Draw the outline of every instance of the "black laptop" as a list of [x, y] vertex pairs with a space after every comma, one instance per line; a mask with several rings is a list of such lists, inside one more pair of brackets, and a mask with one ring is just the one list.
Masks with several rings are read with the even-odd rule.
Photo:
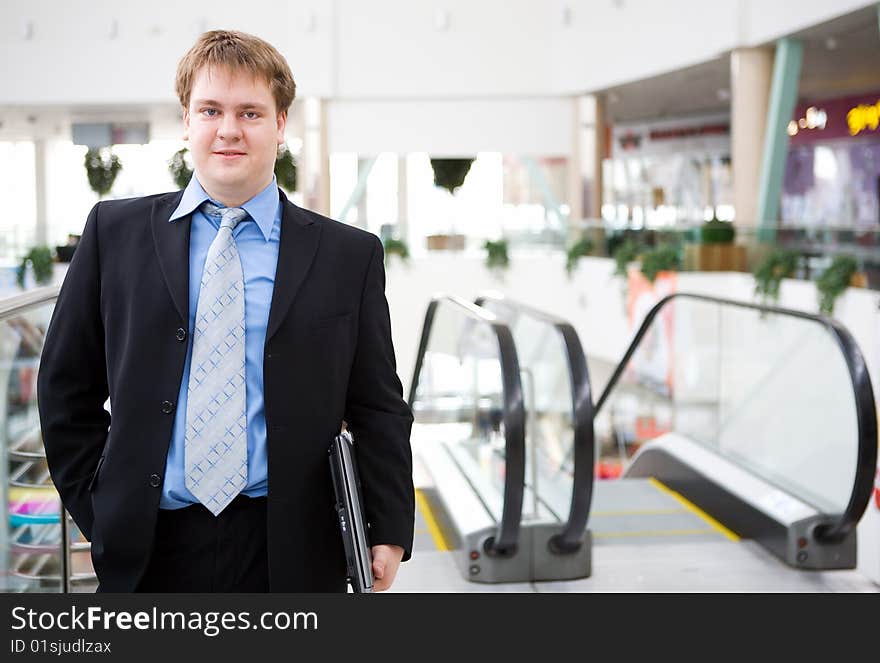
[[372, 571], [372, 561], [368, 537], [368, 528], [364, 512], [363, 500], [351, 433], [346, 430], [336, 436], [328, 451], [332, 480], [336, 501], [335, 505], [346, 557], [348, 579], [354, 593], [372, 593], [374, 582]]

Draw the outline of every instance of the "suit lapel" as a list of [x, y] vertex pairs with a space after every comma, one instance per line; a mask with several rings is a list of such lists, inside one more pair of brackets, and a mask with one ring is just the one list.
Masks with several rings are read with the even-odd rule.
[[266, 338], [267, 342], [276, 333], [284, 320], [294, 299], [306, 276], [317, 252], [322, 226], [293, 205], [279, 189], [283, 207], [278, 261], [275, 278]]
[[188, 325], [189, 315], [188, 307], [189, 299], [189, 255], [191, 214], [172, 223], [168, 222], [171, 214], [179, 203], [184, 192], [181, 191], [157, 198], [152, 208], [151, 225], [154, 242], [163, 275], [175, 306], [183, 321], [184, 325]]

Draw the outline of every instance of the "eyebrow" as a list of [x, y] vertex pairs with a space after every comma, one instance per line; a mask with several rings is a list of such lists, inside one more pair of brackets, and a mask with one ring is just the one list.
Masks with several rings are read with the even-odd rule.
[[[267, 110], [268, 106], [258, 103], [248, 102], [239, 105], [236, 107], [240, 110], [248, 109]], [[206, 106], [204, 105], [223, 107], [222, 103], [218, 101], [210, 99], [200, 99], [193, 102], [195, 106]]]

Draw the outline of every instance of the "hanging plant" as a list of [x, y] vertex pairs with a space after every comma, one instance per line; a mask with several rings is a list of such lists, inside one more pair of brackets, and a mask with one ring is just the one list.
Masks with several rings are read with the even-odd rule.
[[593, 242], [587, 237], [583, 237], [569, 247], [566, 254], [566, 272], [568, 277], [571, 278], [573, 272], [580, 258], [589, 255], [593, 249]]
[[483, 247], [487, 251], [485, 265], [490, 269], [504, 269], [509, 266], [508, 245], [507, 241], [503, 239], [496, 241], [485, 240]]
[[463, 184], [465, 179], [474, 160], [473, 158], [431, 158], [430, 160], [434, 175], [434, 184], [447, 190], [452, 194]]
[[110, 148], [90, 148], [86, 154], [84, 162], [90, 187], [100, 198], [109, 193], [122, 166], [119, 159]]
[[396, 255], [400, 257], [402, 261], [407, 262], [409, 257], [409, 253], [407, 244], [403, 240], [390, 238], [386, 238], [383, 243], [386, 264], [390, 255]]
[[289, 193], [295, 191], [297, 183], [297, 166], [293, 155], [285, 142], [279, 148], [275, 163], [274, 170], [278, 185]]
[[642, 255], [641, 262], [641, 271], [648, 280], [653, 283], [660, 272], [665, 271], [676, 271], [680, 269], [680, 261], [678, 249], [673, 244], [661, 244], [647, 251]]
[[731, 222], [721, 221], [713, 218], [713, 219], [704, 223], [700, 228], [700, 240], [702, 244], [733, 244], [735, 237], [735, 228]]
[[189, 165], [187, 157], [189, 151], [187, 146], [175, 152], [168, 164], [169, 171], [176, 186], [180, 189], [184, 189], [190, 181], [194, 170]]
[[781, 282], [783, 278], [791, 278], [794, 274], [797, 262], [797, 252], [777, 248], [768, 254], [756, 267], [753, 273], [755, 280], [755, 294], [766, 300], [778, 301]]
[[51, 250], [46, 246], [37, 246], [32, 248], [22, 259], [20, 264], [17, 269], [16, 280], [19, 287], [23, 289], [24, 287], [26, 271], [29, 263], [32, 269], [35, 282], [40, 285], [48, 284], [51, 280], [53, 275], [53, 261]]
[[845, 291], [850, 285], [853, 277], [858, 271], [857, 261], [852, 255], [837, 255], [833, 259], [831, 264], [816, 281], [817, 292], [819, 296], [819, 311], [829, 317], [833, 314], [834, 305], [837, 297]]

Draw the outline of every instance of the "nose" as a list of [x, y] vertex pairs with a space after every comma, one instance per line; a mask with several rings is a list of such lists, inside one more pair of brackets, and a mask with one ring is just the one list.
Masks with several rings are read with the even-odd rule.
[[241, 136], [242, 132], [239, 123], [238, 119], [235, 114], [226, 113], [220, 121], [217, 131], [218, 137], [222, 140], [238, 140]]

